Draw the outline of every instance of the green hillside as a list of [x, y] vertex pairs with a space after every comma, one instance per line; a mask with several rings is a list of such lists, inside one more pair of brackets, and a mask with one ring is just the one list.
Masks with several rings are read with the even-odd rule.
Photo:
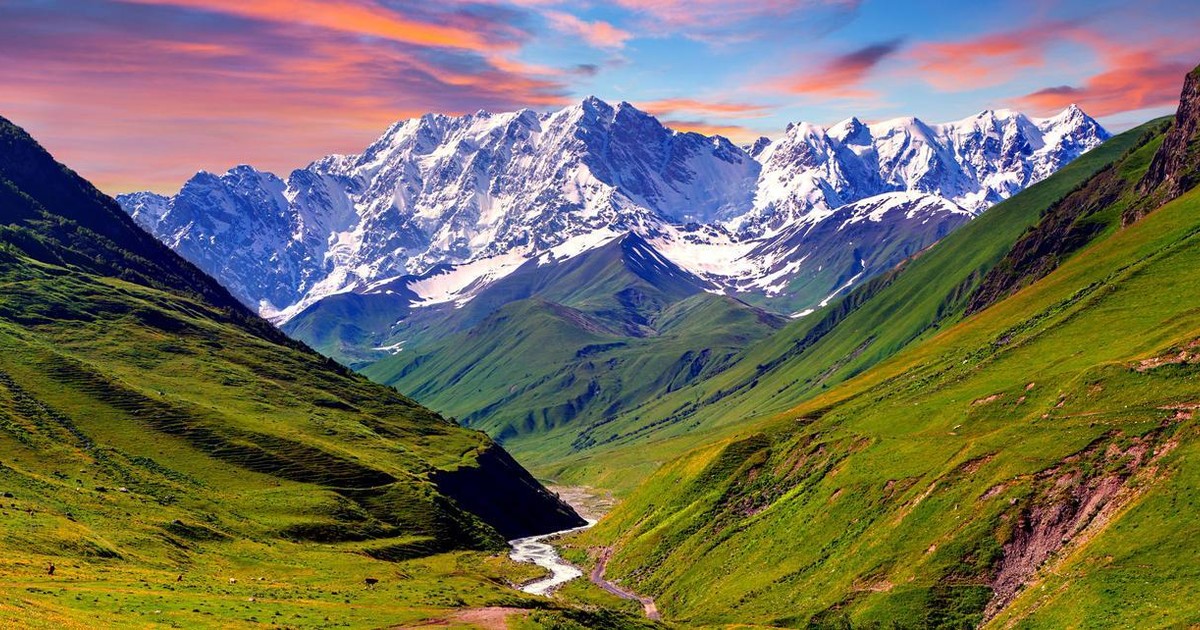
[[1050, 209], [1097, 174], [1120, 161], [1125, 169], [1144, 168], [1161, 141], [1165, 118], [1120, 134], [1034, 186], [999, 204], [891, 272], [871, 280], [824, 309], [797, 320], [762, 341], [750, 345], [730, 361], [728, 369], [630, 409], [594, 433], [602, 448], [574, 452], [557, 461], [533, 460], [526, 462], [545, 476], [597, 484], [623, 491], [633, 487], [667, 457], [715, 438], [752, 419], [766, 417], [785, 410], [871, 368], [906, 347], [926, 339], [961, 319], [970, 299], [989, 272], [1002, 261], [1010, 250]]
[[[1029, 228], [1007, 226], [1010, 246], [965, 260], [991, 261], [967, 290], [955, 293], [954, 311], [972, 303], [974, 315], [946, 321], [892, 357], [774, 417], [728, 429], [726, 435], [665, 464], [583, 540], [617, 547], [609, 571], [643, 594], [653, 595], [666, 617], [691, 626], [737, 622], [789, 627], [1186, 627], [1200, 622], [1193, 594], [1200, 572], [1196, 503], [1200, 500], [1200, 441], [1194, 412], [1200, 401], [1200, 315], [1191, 298], [1200, 287], [1200, 191], [1177, 185], [1195, 179], [1196, 111], [1181, 111], [1171, 131], [1129, 154], [1058, 203], [1030, 213]], [[960, 231], [894, 276], [890, 289], [953, 246]], [[941, 269], [944, 275], [979, 270], [978, 264], [950, 257]], [[1014, 211], [1043, 191], [1031, 190], [996, 210]], [[1192, 75], [1183, 102], [1199, 103], [1200, 86]], [[909, 309], [891, 311], [903, 326]], [[1150, 163], [1175, 165], [1160, 173]]]
[[[710, 439], [709, 432], [785, 409], [863, 371], [961, 317], [977, 287], [1040, 216], [1091, 177], [1139, 147], [1148, 161], [1166, 121], [1159, 121], [1119, 135], [1013, 199], [999, 205], [889, 273], [869, 281], [827, 308], [790, 322], [733, 299], [703, 292], [703, 283], [661, 258], [640, 238], [631, 235], [557, 264], [532, 261], [459, 307], [408, 309], [409, 298], [401, 293], [335, 297], [315, 305], [285, 325], [285, 331], [471, 427], [486, 431], [542, 476], [626, 491], [638, 483], [667, 456]], [[400, 348], [398, 352], [370, 364], [367, 346]]]
[[461, 331], [402, 351], [364, 369], [363, 373], [378, 381], [392, 385], [469, 426], [487, 431], [525, 462], [553, 461], [597, 444], [596, 431], [634, 407], [724, 370], [734, 355], [749, 344], [770, 335], [784, 320], [727, 297], [709, 294], [686, 272], [655, 257], [640, 238], [632, 235], [555, 265], [529, 264], [484, 291], [443, 324]]
[[158, 623], [185, 627], [269, 624], [378, 626], [434, 617], [457, 607], [487, 604], [542, 605], [507, 586], [532, 574], [497, 555], [507, 538], [560, 529], [583, 521], [482, 433], [465, 429], [299, 345], [238, 305], [220, 286], [138, 229], [113, 202], [55, 161], [19, 128], [0, 118], [0, 450], [0, 620], [42, 627], [143, 626]]
[[318, 302], [280, 327], [288, 336], [302, 341], [322, 354], [351, 367], [361, 367], [387, 356], [388, 352], [375, 349], [381, 337], [386, 336], [398, 318], [407, 316], [410, 310], [409, 303], [416, 297], [410, 293], [383, 293], [371, 294], [344, 293], [332, 295]]

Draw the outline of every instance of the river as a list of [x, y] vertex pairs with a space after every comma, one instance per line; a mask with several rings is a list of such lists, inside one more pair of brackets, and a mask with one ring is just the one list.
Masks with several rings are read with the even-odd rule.
[[557, 536], [591, 528], [597, 521], [588, 517], [586, 525], [579, 527], [531, 537], [515, 539], [508, 543], [513, 547], [509, 557], [518, 562], [532, 563], [551, 571], [550, 576], [523, 586], [519, 589], [530, 594], [547, 595], [562, 584], [583, 576], [583, 572], [577, 567], [568, 563], [561, 558], [554, 546], [545, 541]]

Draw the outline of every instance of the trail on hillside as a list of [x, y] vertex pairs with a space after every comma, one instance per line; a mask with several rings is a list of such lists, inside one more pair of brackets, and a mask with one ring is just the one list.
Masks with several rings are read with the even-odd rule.
[[657, 621], [662, 619], [653, 598], [646, 596], [642, 596], [626, 590], [604, 579], [604, 573], [612, 552], [612, 547], [605, 547], [597, 563], [590, 576], [592, 582], [609, 593], [621, 598], [638, 601], [642, 604], [646, 618]]

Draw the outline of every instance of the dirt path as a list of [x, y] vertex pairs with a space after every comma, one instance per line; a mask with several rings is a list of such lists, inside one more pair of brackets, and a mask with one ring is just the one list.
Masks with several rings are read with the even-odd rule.
[[481, 628], [485, 630], [508, 630], [507, 620], [512, 616], [526, 616], [531, 612], [527, 609], [504, 607], [485, 607], [466, 609], [455, 613], [449, 616], [409, 625], [395, 626], [391, 630], [413, 630], [421, 628], [452, 627], [462, 627]]
[[612, 552], [612, 548], [605, 548], [590, 576], [592, 582], [606, 591], [620, 598], [638, 601], [642, 604], [646, 617], [656, 621], [661, 620], [661, 616], [652, 597], [640, 596], [611, 583], [604, 578], [604, 573]]

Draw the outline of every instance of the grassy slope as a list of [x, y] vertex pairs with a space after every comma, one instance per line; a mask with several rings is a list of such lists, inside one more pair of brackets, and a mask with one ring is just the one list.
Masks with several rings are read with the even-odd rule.
[[[695, 624], [736, 620], [795, 626], [804, 624], [967, 627], [980, 621], [1003, 559], [1055, 511], [1080, 508], [1080, 488], [1120, 485], [1097, 519], [1088, 520], [992, 621], [996, 626], [1065, 627], [1084, 619], [1094, 627], [1134, 623], [1143, 628], [1200, 622], [1192, 591], [1200, 573], [1194, 507], [1200, 492], [1199, 443], [1192, 407], [1200, 400], [1200, 368], [1181, 358], [1200, 336], [1200, 313], [1189, 298], [1200, 286], [1200, 191], [1194, 190], [1125, 230], [1112, 228], [1040, 281], [972, 318], [944, 328], [872, 370], [793, 409], [668, 463], [589, 536], [591, 542], [619, 544], [611, 572], [656, 598], [667, 616]], [[1120, 171], [1127, 182], [1135, 181], [1148, 160], [1133, 155]], [[1113, 211], [1132, 201], [1128, 194]]]
[[[864, 371], [909, 345], [930, 337], [960, 318], [971, 291], [1048, 207], [1133, 148], [1162, 132], [1162, 119], [1118, 135], [1044, 181], [994, 207], [891, 274], [877, 278], [826, 308], [799, 320], [742, 352], [731, 369], [634, 408], [596, 433], [604, 448], [572, 454], [550, 466], [536, 461], [533, 468], [544, 476], [627, 491], [669, 457], [704, 443], [748, 421], [780, 412]], [[1148, 157], [1156, 143], [1142, 149]]]
[[352, 293], [345, 293], [331, 296], [315, 304], [285, 324], [282, 328], [290, 337], [300, 340], [319, 352], [351, 367], [357, 367], [365, 365], [386, 355], [386, 351], [374, 350], [379, 330], [386, 330], [409, 311], [408, 303], [416, 296], [409, 294], [382, 294], [364, 295]]
[[665, 267], [639, 267], [643, 258], [624, 243], [615, 243], [572, 259], [561, 266], [503, 280], [464, 307], [460, 319], [475, 323], [466, 331], [403, 352], [365, 368], [364, 373], [377, 381], [388, 383], [470, 426], [488, 431], [526, 463], [554, 461], [595, 443], [592, 433], [624, 411], [721, 370], [742, 347], [773, 332], [781, 320], [732, 299], [706, 293]]
[[[790, 236], [779, 235], [774, 239], [806, 253], [808, 262], [789, 281], [782, 292], [768, 300], [765, 295], [751, 294], [745, 296], [748, 302], [782, 313], [794, 313], [814, 307], [836, 290], [840, 290], [857, 275], [864, 272], [868, 280], [890, 270], [898, 264], [934, 244], [969, 221], [964, 215], [944, 215], [932, 220], [923, 216], [902, 219], [893, 215], [887, 222], [864, 221], [846, 225], [845, 220], [856, 206], [852, 205], [839, 210], [817, 226], [803, 226]], [[873, 247], [864, 251], [853, 244], [872, 243]], [[813, 268], [813, 261], [822, 261]]]
[[[18, 129], [0, 121], [0, 407], [0, 619], [47, 627], [139, 626], [155, 621], [189, 627], [276, 622], [296, 626], [339, 624], [368, 627], [427, 618], [455, 606], [489, 604], [541, 605], [506, 586], [532, 573], [490, 553], [504, 547], [499, 529], [539, 526], [521, 513], [546, 522], [570, 519], [536, 498], [542, 490], [481, 433], [465, 430], [407, 399], [298, 346], [237, 305], [220, 287], [135, 228], [113, 203], [50, 158]], [[489, 479], [480, 498], [460, 486], [482, 467]], [[516, 513], [490, 520], [494, 501]], [[367, 576], [382, 580], [375, 589], [363, 587]], [[464, 505], [488, 517], [493, 526], [464, 510]]]

